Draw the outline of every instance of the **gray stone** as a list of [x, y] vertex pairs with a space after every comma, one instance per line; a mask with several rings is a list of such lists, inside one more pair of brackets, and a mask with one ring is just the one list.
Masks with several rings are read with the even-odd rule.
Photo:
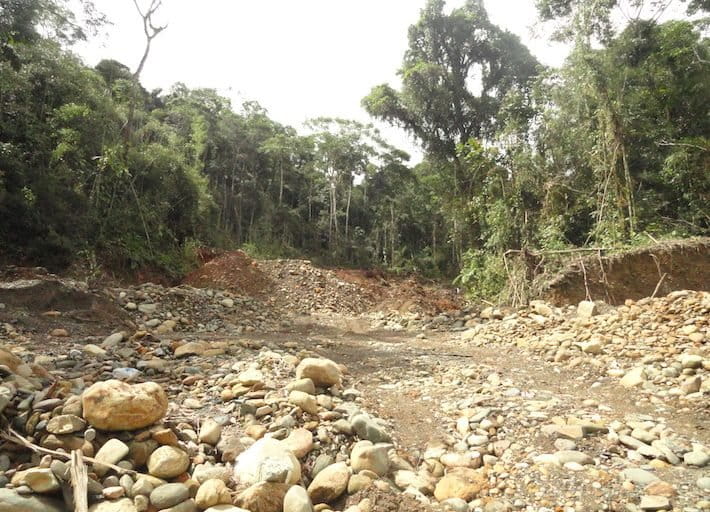
[[698, 451], [692, 451], [684, 454], [684, 461], [687, 465], [699, 467], [703, 467], [707, 465], [710, 461], [710, 454]]
[[334, 458], [330, 455], [325, 453], [321, 453], [316, 459], [313, 465], [313, 468], [311, 472], [311, 478], [313, 478], [321, 471], [335, 462]]
[[563, 450], [555, 453], [555, 455], [561, 464], [566, 464], [571, 462], [583, 465], [594, 465], [594, 460], [590, 456], [584, 453], [577, 451], [573, 451]]
[[124, 333], [120, 332], [117, 332], [105, 338], [101, 344], [102, 348], [110, 348], [114, 347], [123, 341], [124, 337]]
[[377, 423], [374, 419], [364, 414], [359, 414], [351, 419], [351, 424], [354, 430], [361, 439], [370, 441], [374, 443], [389, 443], [392, 441], [391, 437], [382, 426]]
[[152, 304], [148, 303], [149, 304], [142, 304], [138, 305], [138, 310], [143, 313], [146, 314], [152, 314], [156, 312], [158, 307], [156, 304]]
[[313, 504], [307, 492], [303, 487], [297, 486], [292, 486], [285, 495], [283, 507], [283, 512], [313, 512]]
[[155, 488], [150, 495], [150, 503], [159, 510], [161, 510], [172, 507], [185, 501], [190, 497], [188, 488], [184, 485], [179, 483], [171, 483]]
[[67, 509], [61, 501], [32, 495], [28, 496], [19, 495], [15, 490], [1, 488], [0, 491], [0, 512], [66, 512]]
[[641, 498], [640, 506], [641, 510], [652, 512], [662, 510], [670, 510], [671, 506], [670, 502], [667, 497], [659, 496], [650, 496], [646, 495]]
[[445, 512], [468, 512], [468, 505], [466, 501], [460, 498], [451, 498], [441, 502], [441, 506]]
[[637, 485], [645, 486], [649, 484], [661, 480], [656, 475], [648, 471], [638, 468], [630, 468], [623, 471], [622, 474], [623, 478], [632, 482]]

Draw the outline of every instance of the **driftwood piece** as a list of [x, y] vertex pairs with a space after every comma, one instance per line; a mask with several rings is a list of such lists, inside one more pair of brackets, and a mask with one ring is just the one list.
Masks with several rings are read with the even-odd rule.
[[79, 450], [74, 450], [71, 455], [71, 465], [70, 469], [74, 503], [74, 512], [88, 512], [88, 470], [83, 458], [83, 453]]

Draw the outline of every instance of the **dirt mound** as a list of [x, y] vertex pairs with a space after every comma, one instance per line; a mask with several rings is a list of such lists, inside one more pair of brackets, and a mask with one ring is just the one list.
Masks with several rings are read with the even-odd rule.
[[185, 277], [184, 283], [199, 288], [210, 288], [221, 289], [244, 295], [255, 297], [263, 297], [273, 286], [273, 282], [258, 267], [255, 261], [242, 251], [235, 251], [208, 258], [205, 264]]
[[130, 325], [129, 316], [108, 298], [89, 290], [81, 283], [48, 276], [42, 279], [24, 279], [0, 282], [0, 322], [14, 323], [26, 331], [46, 332], [56, 328], [69, 328], [73, 334], [86, 334], [103, 333], [107, 324], [117, 328]]
[[217, 255], [211, 253], [206, 257], [204, 265], [187, 276], [183, 283], [194, 287], [219, 289], [254, 298], [287, 311], [299, 313], [331, 313], [358, 314], [375, 311], [389, 311], [431, 313], [461, 309], [460, 297], [453, 291], [435, 283], [429, 283], [410, 277], [405, 278], [387, 275], [377, 270], [320, 269], [307, 260], [284, 259], [254, 261], [241, 250]]
[[298, 313], [326, 312], [356, 314], [366, 311], [371, 307], [375, 300], [373, 296], [360, 286], [346, 281], [340, 278], [337, 272], [313, 266], [311, 262], [306, 260], [265, 260], [258, 263], [258, 268], [266, 274], [275, 285], [268, 298], [269, 303]]
[[356, 283], [367, 289], [372, 296], [376, 298], [376, 304], [372, 310], [381, 312], [396, 311], [402, 313], [415, 313], [436, 314], [447, 311], [461, 310], [462, 306], [462, 297], [454, 290], [433, 282], [425, 282], [420, 279], [412, 277], [405, 278], [380, 274], [374, 274], [369, 271], [343, 271], [340, 275], [344, 280]]
[[545, 299], [557, 305], [574, 304], [586, 299], [602, 300], [610, 304], [623, 304], [626, 299], [636, 300], [653, 295], [665, 295], [675, 290], [688, 289], [710, 291], [710, 237], [690, 240], [664, 243], [600, 258], [596, 255], [583, 258], [571, 264], [561, 273], [546, 285], [542, 295]]

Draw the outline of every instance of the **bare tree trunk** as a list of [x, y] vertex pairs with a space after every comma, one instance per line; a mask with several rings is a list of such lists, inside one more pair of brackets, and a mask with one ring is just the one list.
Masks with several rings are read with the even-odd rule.
[[390, 203], [391, 225], [391, 233], [390, 237], [391, 241], [391, 265], [394, 266], [395, 262], [395, 251], [396, 231], [394, 211], [394, 206]]
[[135, 6], [143, 21], [144, 31], [146, 38], [146, 45], [144, 53], [133, 77], [137, 80], [142, 72], [148, 57], [151, 47], [152, 41], [163, 31], [167, 28], [167, 25], [163, 26], [154, 26], [152, 18], [153, 16], [161, 6], [163, 0], [152, 0], [146, 12], [144, 12], [139, 5], [137, 0], [133, 0]]
[[347, 199], [346, 212], [345, 234], [346, 239], [350, 238], [349, 237], [349, 214], [351, 202], [352, 190], [352, 185], [351, 185], [348, 190], [348, 195]]
[[283, 161], [280, 161], [280, 181], [279, 194], [279, 198], [278, 202], [279, 208], [282, 204], [283, 197], [284, 183], [284, 176], [283, 165]]

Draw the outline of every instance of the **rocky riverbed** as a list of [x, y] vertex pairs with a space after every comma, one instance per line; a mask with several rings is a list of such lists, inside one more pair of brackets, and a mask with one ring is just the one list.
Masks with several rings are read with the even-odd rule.
[[293, 512], [329, 511], [593, 511], [710, 510], [710, 355], [708, 351], [710, 294], [687, 291], [613, 307], [588, 302], [562, 309], [538, 302], [520, 310], [472, 309], [436, 316], [397, 313], [363, 317], [278, 315], [227, 292], [148, 286], [110, 289], [104, 295], [129, 317], [119, 329], [98, 334], [79, 328], [65, 309], [54, 304], [45, 324], [28, 322], [18, 309], [3, 307], [5, 323], [0, 330], [0, 402], [2, 442], [0, 446], [0, 511], [73, 511], [85, 493], [90, 512], [170, 511]]

